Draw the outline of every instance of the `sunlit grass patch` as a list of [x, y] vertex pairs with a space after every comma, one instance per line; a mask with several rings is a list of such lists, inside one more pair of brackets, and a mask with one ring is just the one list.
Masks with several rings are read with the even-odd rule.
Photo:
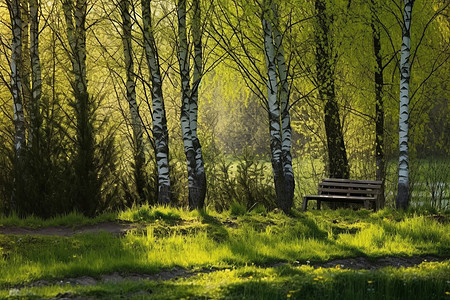
[[101, 282], [91, 286], [71, 286], [63, 283], [50, 286], [19, 289], [8, 289], [0, 290], [0, 297], [12, 296], [11, 299], [50, 297], [65, 295], [73, 297], [93, 297], [101, 299], [147, 299], [197, 299], [201, 298], [214, 299], [446, 299], [449, 287], [448, 276], [450, 269], [449, 260], [441, 263], [424, 263], [414, 268], [386, 268], [375, 271], [357, 271], [339, 268], [315, 268], [308, 266], [294, 267], [287, 265], [275, 268], [264, 268], [252, 265], [234, 268], [228, 268], [208, 273], [201, 273], [188, 277], [174, 278], [166, 281], [128, 280], [117, 282]]
[[359, 257], [406, 256], [435, 255], [449, 258], [450, 249], [449, 224], [414, 212], [390, 213], [384, 211], [373, 213], [366, 211], [328, 210], [294, 214], [290, 216], [274, 212], [252, 213], [234, 217], [227, 214], [210, 214], [203, 211], [190, 212], [168, 207], [151, 208], [143, 205], [118, 214], [117, 219], [141, 222], [141, 226], [118, 238], [108, 233], [90, 234], [78, 234], [71, 237], [0, 235], [0, 287], [11, 287], [43, 279], [47, 280], [88, 275], [94, 277], [115, 272], [134, 272], [151, 274], [176, 267], [192, 270], [207, 268], [241, 268], [246, 265], [269, 266], [282, 262], [319, 262], [337, 258]]

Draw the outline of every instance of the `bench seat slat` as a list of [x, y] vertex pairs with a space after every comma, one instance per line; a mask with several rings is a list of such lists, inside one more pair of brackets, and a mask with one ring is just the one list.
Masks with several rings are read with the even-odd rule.
[[352, 183], [370, 184], [381, 185], [382, 183], [382, 181], [372, 180], [362, 180], [346, 179], [330, 178], [326, 178], [328, 179], [323, 179], [322, 182], [334, 182], [347, 183], [345, 182]]
[[319, 187], [335, 187], [350, 188], [369, 189], [377, 189], [381, 188], [381, 185], [371, 185], [367, 184], [347, 183], [337, 183], [323, 182], [319, 184]]
[[376, 200], [376, 197], [369, 197], [355, 196], [335, 195], [308, 195], [303, 198], [305, 198], [311, 200], [318, 200], [327, 199], [346, 200], [354, 200], [359, 202], [361, 201], [374, 200], [372, 201]]
[[372, 190], [364, 189], [360, 190], [356, 189], [340, 189], [336, 188], [320, 187], [319, 190], [319, 194], [328, 193], [337, 194], [341, 193], [344, 194], [348, 194], [363, 195], [363, 194], [378, 195], [380, 192], [380, 190]]

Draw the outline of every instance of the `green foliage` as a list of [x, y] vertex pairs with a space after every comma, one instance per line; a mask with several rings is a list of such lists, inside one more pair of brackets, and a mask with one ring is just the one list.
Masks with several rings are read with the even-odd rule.
[[71, 162], [73, 180], [70, 186], [71, 200], [75, 208], [89, 216], [93, 216], [100, 212], [118, 205], [112, 205], [117, 199], [119, 178], [116, 167], [117, 165], [117, 154], [114, 139], [115, 127], [108, 127], [108, 119], [106, 116], [98, 117], [98, 110], [101, 103], [100, 99], [91, 98], [87, 93], [82, 95], [75, 95], [75, 99], [72, 105], [77, 122], [74, 124], [75, 136], [75, 144], [74, 155]]
[[131, 209], [129, 212], [120, 213], [119, 218], [124, 219], [128, 221], [137, 222], [152, 222], [156, 220], [162, 220], [171, 223], [173, 223], [181, 219], [179, 213], [178, 213], [166, 208], [150, 208], [148, 204]]
[[246, 206], [237, 202], [233, 202], [230, 207], [230, 215], [233, 216], [238, 216], [245, 215], [247, 211], [247, 210]]
[[258, 205], [262, 205], [270, 210], [276, 207], [275, 202], [275, 193], [271, 176], [268, 167], [269, 165], [264, 158], [254, 153], [252, 149], [248, 147], [235, 157], [225, 158], [223, 155], [219, 154], [214, 157], [214, 161], [206, 161], [207, 178], [209, 183], [208, 194], [208, 202], [219, 212], [230, 208], [239, 215], [239, 210], [249, 211]]

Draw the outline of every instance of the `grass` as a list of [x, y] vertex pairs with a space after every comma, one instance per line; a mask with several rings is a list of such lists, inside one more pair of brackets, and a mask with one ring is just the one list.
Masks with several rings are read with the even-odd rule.
[[0, 296], [20, 299], [26, 298], [57, 297], [63, 295], [86, 297], [93, 297], [101, 299], [141, 299], [145, 298], [158, 299], [309, 299], [448, 299], [448, 273], [450, 269], [449, 261], [444, 263], [423, 263], [417, 267], [396, 269], [388, 268], [376, 271], [356, 271], [338, 268], [325, 269], [321, 268], [315, 269], [309, 266], [292, 267], [287, 265], [275, 268], [263, 268], [255, 266], [246, 266], [238, 268], [229, 268], [209, 273], [203, 273], [187, 278], [174, 279], [165, 281], [139, 281], [105, 282], [90, 286], [73, 286], [66, 284], [58, 284], [50, 286], [29, 288], [0, 292]]
[[29, 216], [25, 218], [20, 218], [17, 214], [13, 214], [8, 216], [2, 215], [0, 213], [0, 226], [12, 226], [32, 228], [40, 228], [54, 226], [76, 226], [89, 225], [96, 224], [104, 222], [117, 221], [117, 213], [104, 213], [94, 218], [89, 218], [80, 213], [76, 212], [72, 212], [66, 215], [62, 215], [47, 219], [43, 219], [38, 217], [33, 216]]
[[[387, 209], [374, 213], [364, 210], [330, 210], [295, 213], [291, 216], [273, 212], [250, 213], [236, 216], [229, 213], [209, 214], [203, 211], [190, 212], [176, 208], [142, 206], [92, 219], [86, 219], [76, 214], [43, 222], [41, 226], [53, 226], [59, 224], [70, 226], [113, 220], [142, 223], [142, 228], [133, 230], [120, 238], [107, 233], [92, 234], [78, 234], [72, 237], [0, 235], [0, 298], [8, 296], [13, 289], [21, 285], [39, 280], [55, 280], [69, 277], [90, 276], [97, 278], [101, 275], [115, 272], [152, 274], [175, 267], [196, 270], [212, 268], [229, 270], [200, 275], [199, 277], [168, 281], [160, 284], [152, 282], [122, 282], [117, 285], [102, 283], [88, 287], [66, 287], [57, 285], [49, 287], [21, 289], [16, 296], [21, 297], [26, 294], [51, 297], [69, 290], [77, 294], [86, 296], [98, 293], [99, 297], [109, 298], [113, 295], [133, 295], [133, 291], [152, 291], [152, 296], [163, 299], [171, 292], [174, 298], [188, 297], [237, 298], [242, 294], [252, 299], [285, 298], [290, 294], [294, 299], [303, 294], [307, 298], [335, 298], [344, 299], [348, 295], [356, 293], [354, 299], [375, 299], [384, 293], [393, 299], [401, 285], [405, 295], [416, 295], [416, 283], [425, 287], [418, 292], [436, 291], [438, 297], [446, 297], [444, 292], [449, 291], [450, 271], [448, 258], [450, 253], [449, 214], [430, 215], [425, 211], [415, 210], [400, 212]], [[433, 255], [446, 258], [443, 263], [431, 263], [411, 269], [390, 269], [373, 272], [359, 272], [347, 270], [323, 269], [319, 271], [309, 267], [292, 267], [297, 261], [321, 262], [336, 258], [365, 257], [372, 259], [387, 256], [414, 256]], [[37, 227], [40, 219], [32, 218], [21, 220], [14, 217], [0, 219], [0, 225], [17, 225], [26, 224]], [[272, 268], [278, 262], [289, 263], [281, 268]], [[368, 281], [376, 282], [367, 293]]]

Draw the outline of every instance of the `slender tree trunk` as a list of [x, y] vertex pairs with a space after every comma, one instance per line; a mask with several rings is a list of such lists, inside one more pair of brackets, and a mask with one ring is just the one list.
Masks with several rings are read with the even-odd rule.
[[275, 54], [275, 48], [273, 42], [273, 32], [271, 23], [267, 16], [268, 12], [265, 6], [264, 9], [262, 19], [262, 24], [264, 39], [264, 45], [268, 78], [267, 81], [269, 122], [270, 138], [271, 159], [274, 177], [274, 181], [277, 198], [278, 206], [282, 208], [283, 204], [285, 189], [285, 185], [283, 173], [283, 165], [281, 155], [282, 149], [282, 142], [280, 120], [280, 109], [277, 97], [278, 95], [277, 72], [277, 68]]
[[146, 200], [145, 186], [146, 182], [145, 168], [145, 156], [143, 138], [143, 131], [141, 121], [139, 115], [139, 108], [136, 101], [134, 63], [132, 53], [132, 26], [130, 12], [130, 4], [129, 0], [121, 0], [119, 4], [121, 12], [122, 22], [122, 37], [124, 56], [126, 74], [127, 80], [126, 84], [127, 94], [127, 99], [129, 106], [131, 118], [131, 123], [133, 134], [134, 168], [134, 174], [137, 192], [141, 202]]
[[41, 66], [39, 54], [39, 36], [38, 7], [38, 0], [30, 0], [30, 47], [31, 67], [32, 75], [31, 77], [32, 85], [31, 102], [29, 107], [30, 111], [30, 132], [31, 138], [28, 139], [32, 143], [39, 143], [39, 141], [35, 141], [37, 137], [37, 133], [41, 125], [40, 110], [40, 105], [42, 90], [41, 70]]
[[[195, 75], [194, 82], [194, 92], [190, 87], [189, 52], [186, 23], [186, 0], [179, 0], [177, 5], [178, 25], [179, 53], [179, 60], [181, 83], [181, 95], [182, 101], [180, 118], [184, 145], [184, 149], [187, 161], [189, 192], [189, 205], [190, 209], [203, 208], [206, 194], [206, 179], [204, 170], [200, 144], [197, 135], [197, 113], [198, 107], [197, 103], [198, 95], [198, 89], [201, 77], [201, 56], [201, 41], [199, 32], [193, 33], [194, 37], [194, 46], [195, 56], [194, 71]], [[194, 31], [200, 30], [198, 22], [197, 29], [195, 23], [200, 20], [193, 22]], [[194, 15], [200, 16], [199, 6]], [[200, 4], [194, 2], [194, 8]]]
[[403, 27], [401, 51], [400, 72], [401, 76], [400, 83], [400, 101], [399, 124], [399, 168], [398, 191], [396, 202], [397, 208], [406, 209], [409, 204], [409, 160], [408, 138], [409, 108], [409, 92], [410, 70], [410, 65], [409, 61], [410, 53], [410, 39], [411, 17], [414, 0], [404, 0], [405, 5], [404, 10], [404, 23]]
[[190, 117], [190, 124], [191, 132], [195, 154], [196, 167], [194, 177], [194, 187], [191, 191], [196, 193], [190, 197], [190, 209], [199, 209], [203, 208], [206, 195], [206, 177], [201, 146], [197, 132], [198, 108], [198, 93], [202, 77], [202, 66], [203, 62], [202, 43], [201, 13], [200, 0], [193, 0], [193, 11], [192, 32], [192, 36], [194, 47], [193, 85], [192, 86], [191, 97], [189, 105]]
[[383, 73], [384, 68], [383, 66], [381, 50], [380, 27], [375, 14], [376, 9], [374, 0], [371, 0], [371, 15], [372, 13], [371, 24], [373, 41], [373, 45], [376, 62], [375, 77], [375, 103], [376, 101], [375, 110], [375, 145], [376, 167], [376, 180], [382, 181], [382, 189], [377, 205], [377, 209], [383, 208], [385, 204], [384, 192], [386, 168], [385, 162], [384, 139], [384, 112], [383, 89], [384, 84]]
[[286, 65], [284, 51], [282, 43], [282, 36], [279, 25], [278, 18], [278, 6], [272, 3], [273, 19], [273, 37], [275, 48], [277, 70], [279, 78], [279, 83], [278, 94], [280, 106], [281, 120], [281, 134], [282, 138], [281, 143], [281, 159], [283, 167], [283, 172], [285, 188], [283, 201], [279, 207], [285, 211], [287, 211], [291, 209], [293, 202], [295, 183], [292, 165], [291, 144], [291, 129], [289, 109], [289, 102], [290, 92], [288, 78], [287, 80], [288, 73]]
[[349, 178], [349, 167], [340, 118], [338, 105], [335, 94], [334, 70], [336, 62], [332, 49], [334, 47], [330, 41], [330, 25], [333, 19], [326, 15], [326, 4], [324, 0], [315, 0], [315, 7], [317, 14], [317, 27], [315, 31], [316, 47], [316, 63], [317, 81], [320, 99], [324, 101], [325, 127], [327, 140], [329, 163], [329, 176], [333, 178]]
[[282, 44], [282, 39], [280, 31], [278, 27], [278, 14], [277, 7], [270, 1], [264, 1], [261, 19], [264, 39], [264, 48], [267, 71], [267, 82], [269, 122], [271, 158], [278, 207], [287, 213], [290, 211], [293, 201], [293, 193], [295, 185], [292, 167], [292, 159], [290, 151], [291, 147], [291, 134], [289, 110], [289, 85], [287, 79], [287, 71]]
[[[30, 108], [32, 95], [30, 78], [31, 72], [30, 47], [29, 42], [30, 38], [29, 33], [30, 25], [29, 4], [29, 0], [21, 0], [20, 3], [21, 14], [22, 24], [22, 49], [21, 66], [20, 73], [22, 84], [22, 91], [23, 105], [26, 112], [28, 112], [31, 122], [31, 110]], [[27, 146], [31, 148], [33, 135], [32, 131], [31, 124], [26, 124], [28, 130], [27, 139]]]
[[93, 130], [92, 109], [91, 99], [90, 99], [87, 88], [86, 65], [86, 28], [85, 28], [87, 9], [87, 0], [63, 0], [63, 10], [66, 23], [66, 28], [70, 49], [69, 55], [71, 60], [74, 79], [72, 83], [75, 99], [74, 105], [76, 117], [76, 154], [74, 160], [75, 178], [74, 189], [75, 193], [73, 197], [81, 211], [90, 216], [94, 215], [100, 196], [100, 187], [98, 184], [97, 174], [94, 160], [95, 158], [95, 138]]
[[168, 134], [167, 124], [162, 87], [162, 78], [160, 72], [159, 58], [151, 24], [151, 15], [150, 0], [142, 0], [142, 4], [144, 27], [144, 37], [146, 56], [152, 84], [151, 94], [152, 96], [153, 123], [153, 133], [155, 141], [156, 157], [158, 172], [158, 203], [163, 204], [170, 204], [170, 187], [169, 164], [169, 157]]
[[11, 60], [10, 62], [11, 66], [11, 91], [13, 99], [13, 105], [14, 113], [13, 117], [15, 129], [14, 144], [16, 157], [19, 159], [21, 155], [22, 149], [26, 145], [25, 132], [25, 119], [23, 105], [22, 83], [21, 76], [22, 48], [22, 24], [20, 4], [20, 0], [12, 0], [10, 3], [10, 12], [12, 27]]
[[14, 186], [10, 203], [10, 210], [13, 211], [16, 207], [16, 188], [17, 182], [16, 177], [20, 175], [22, 163], [21, 164], [22, 158], [21, 156], [23, 149], [26, 145], [25, 118], [23, 105], [22, 82], [21, 78], [22, 58], [22, 23], [20, 1], [18, 0], [12, 0], [7, 2], [10, 14], [12, 34], [10, 68], [11, 66], [11, 91], [13, 103], [14, 140], [14, 150], [16, 158], [16, 174], [14, 180]]
[[86, 65], [86, 30], [85, 25], [87, 9], [87, 4], [86, 0], [78, 0], [74, 1], [70, 0], [63, 0], [63, 8], [66, 24], [67, 35], [71, 51], [70, 56], [74, 77], [73, 87], [76, 97], [89, 97], [87, 90]]

